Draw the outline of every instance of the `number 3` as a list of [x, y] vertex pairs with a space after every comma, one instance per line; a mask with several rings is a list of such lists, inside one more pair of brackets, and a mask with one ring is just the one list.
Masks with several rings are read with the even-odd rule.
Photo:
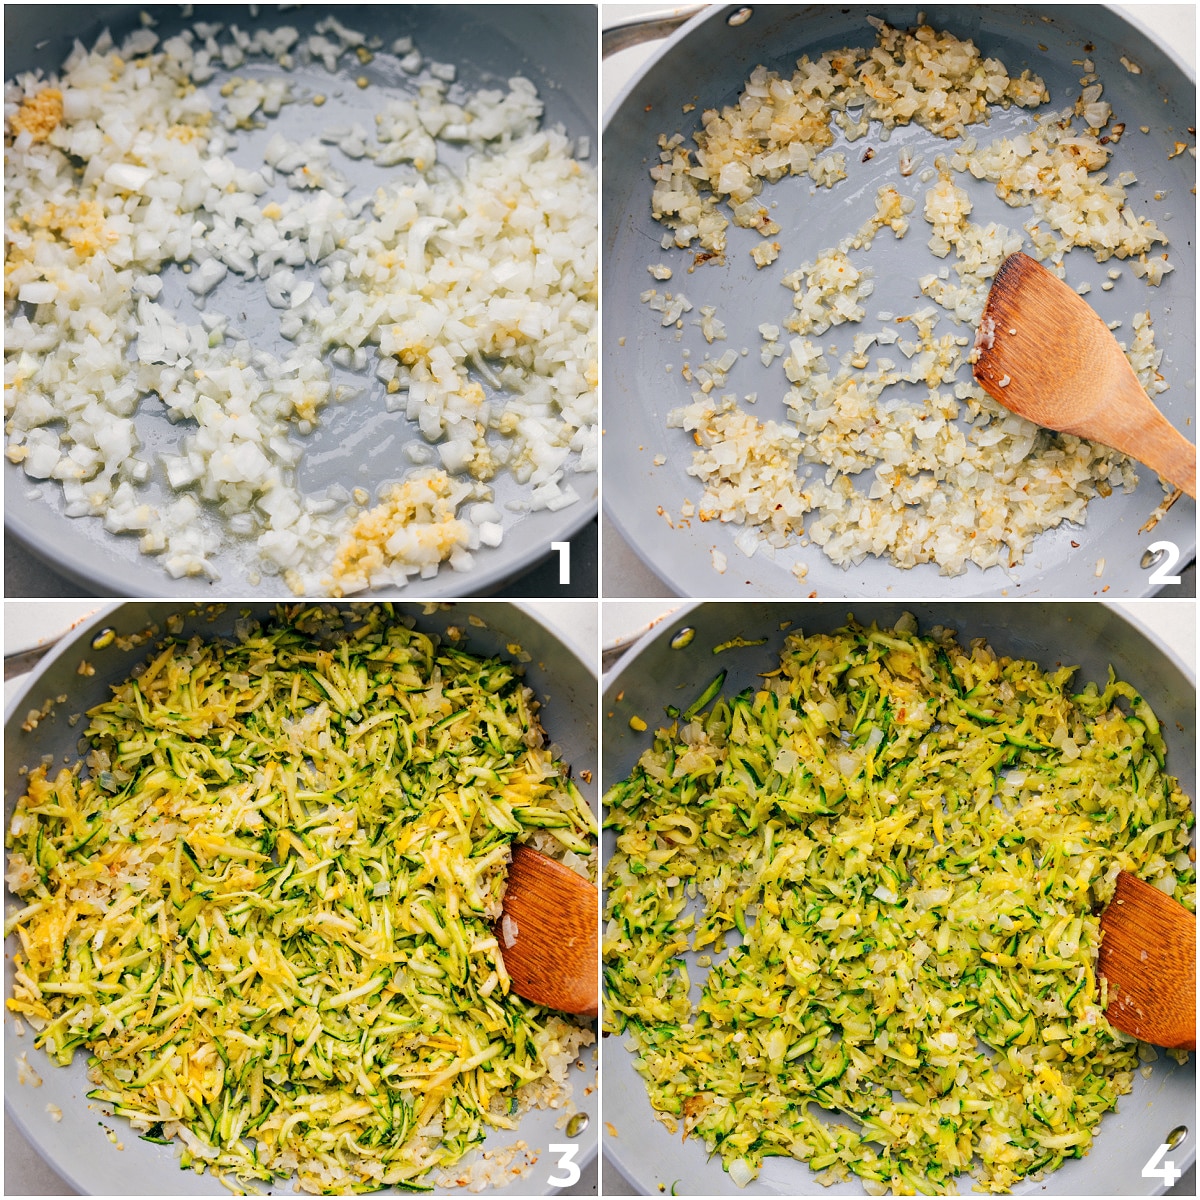
[[575, 1143], [568, 1144], [552, 1144], [548, 1146], [549, 1152], [560, 1155], [558, 1168], [566, 1173], [562, 1177], [556, 1173], [549, 1176], [546, 1182], [555, 1187], [568, 1187], [573, 1185], [579, 1180], [581, 1173], [580, 1166], [573, 1161], [580, 1147]]

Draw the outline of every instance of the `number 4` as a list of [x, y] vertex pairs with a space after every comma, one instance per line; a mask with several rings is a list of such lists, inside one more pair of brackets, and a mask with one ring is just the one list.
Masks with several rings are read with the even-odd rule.
[[1170, 1188], [1182, 1176], [1182, 1172], [1177, 1170], [1173, 1161], [1159, 1162], [1172, 1147], [1167, 1143], [1162, 1143], [1142, 1169], [1141, 1174], [1143, 1178], [1157, 1178], [1162, 1180], [1165, 1187]]
[[551, 1175], [547, 1178], [547, 1183], [555, 1187], [568, 1187], [573, 1185], [579, 1180], [581, 1173], [580, 1166], [573, 1161], [580, 1147], [575, 1143], [569, 1144], [551, 1144], [548, 1148], [550, 1152], [559, 1156], [558, 1168], [566, 1173], [561, 1176], [556, 1173]]

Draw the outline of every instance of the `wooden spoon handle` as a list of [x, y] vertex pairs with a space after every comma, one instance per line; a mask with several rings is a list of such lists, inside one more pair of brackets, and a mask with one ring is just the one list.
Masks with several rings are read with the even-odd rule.
[[1192, 498], [1196, 498], [1196, 447], [1172, 425], [1152, 403], [1130, 369], [1128, 376], [1120, 380], [1120, 394], [1090, 414], [1088, 436], [1134, 457]]
[[1196, 446], [1163, 419], [1164, 430], [1153, 429], [1144, 445], [1142, 460], [1168, 482], [1181, 489], [1192, 499], [1196, 499], [1196, 485], [1197, 463]]

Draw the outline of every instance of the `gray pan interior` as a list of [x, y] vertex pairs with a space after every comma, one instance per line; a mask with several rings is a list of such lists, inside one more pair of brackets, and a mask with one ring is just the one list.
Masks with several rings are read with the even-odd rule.
[[[597, 11], [594, 5], [412, 5], [328, 7], [321, 5], [263, 6], [202, 5], [186, 20], [180, 6], [150, 7], [163, 39], [196, 21], [232, 23], [246, 31], [292, 24], [305, 37], [331, 11], [346, 25], [382, 39], [385, 49], [398, 37], [411, 36], [426, 59], [456, 64], [459, 73], [450, 98], [523, 74], [535, 84], [545, 105], [544, 126], [562, 125], [572, 137], [590, 136], [592, 165], [597, 158]], [[249, 583], [253, 546], [232, 549], [218, 557], [219, 581], [174, 580], [152, 559], [139, 554], [136, 537], [106, 534], [97, 520], [64, 518], [58, 484], [34, 481], [4, 460], [6, 531], [56, 569], [99, 595], [138, 596], [287, 596], [287, 588], [276, 575]], [[331, 380], [367, 389], [355, 403], [325, 407], [317, 430], [303, 441], [306, 451], [298, 474], [301, 491], [314, 494], [335, 483], [368, 489], [374, 499], [378, 486], [399, 480], [411, 467], [401, 448], [422, 435], [402, 412], [387, 413], [383, 385], [373, 376], [373, 363], [363, 375], [331, 366]], [[410, 95], [428, 72], [409, 77], [386, 49], [363, 67], [351, 53], [341, 57], [342, 73], [331, 77], [320, 64], [298, 67], [288, 76], [298, 88], [329, 96], [321, 109], [302, 102], [286, 105], [264, 130], [240, 133], [234, 159], [244, 167], [262, 166], [262, 148], [275, 130], [299, 142], [325, 129], [359, 122], [371, 130], [383, 89]], [[446, 596], [485, 593], [551, 553], [551, 543], [573, 537], [597, 511], [596, 475], [569, 474], [581, 500], [556, 512], [515, 513], [504, 507], [522, 491], [508, 476], [495, 479], [496, 502], [504, 512], [505, 536], [499, 548], [480, 547], [472, 571], [462, 575], [445, 566], [432, 580], [409, 582], [405, 595]], [[118, 42], [139, 25], [139, 5], [8, 5], [5, 10], [5, 78], [37, 68], [56, 73], [76, 38], [90, 47], [106, 26]], [[261, 283], [251, 286], [232, 275], [208, 297], [206, 308], [231, 315], [231, 333], [243, 333], [256, 347], [283, 354], [288, 345], [278, 334], [278, 315], [263, 299]], [[380, 169], [366, 159], [353, 161], [333, 148], [333, 163], [354, 185], [351, 198], [403, 177], [401, 168]], [[137, 415], [138, 435], [150, 450], [174, 448], [180, 433], [146, 400]], [[178, 266], [164, 271], [164, 296], [192, 323], [198, 319]], [[205, 87], [213, 96], [229, 76], [276, 76], [282, 70], [271, 61], [251, 60], [233, 72], [221, 72]], [[148, 495], [158, 498], [172, 493], [157, 472]], [[282, 199], [288, 190], [281, 181], [263, 200]], [[372, 82], [365, 95], [354, 83], [361, 73]], [[458, 160], [451, 151], [441, 156], [453, 168]]]
[[[1151, 542], [1170, 539], [1180, 548], [1182, 567], [1195, 553], [1195, 504], [1183, 497], [1150, 535], [1138, 532], [1164, 494], [1152, 472], [1143, 468], [1138, 490], [1091, 503], [1085, 526], [1063, 525], [1036, 538], [1022, 565], [945, 577], [930, 563], [905, 571], [873, 557], [847, 570], [834, 566], [817, 546], [792, 546], [770, 560], [760, 551], [749, 559], [733, 545], [739, 527], [677, 521], [683, 500], [699, 501], [701, 485], [686, 473], [694, 447], [689, 433], [664, 425], [668, 411], [690, 401], [691, 389], [679, 375], [684, 347], [693, 363], [748, 348], [721, 392], [758, 393], [752, 412], [761, 421], [785, 418], [782, 360], [761, 366], [759, 324], [782, 324], [792, 307], [781, 277], [859, 227], [873, 211], [876, 189], [887, 181], [918, 200], [907, 236], [898, 241], [885, 231], [869, 253], [851, 252], [852, 261], [873, 267], [877, 284], [863, 324], [834, 327], [817, 342], [847, 352], [854, 332], [877, 330], [876, 311], [907, 313], [933, 303], [918, 294], [915, 279], [944, 265], [928, 252], [920, 173], [947, 144], [915, 126], [896, 130], [886, 143], [873, 133], [847, 146], [840, 132], [833, 149], [847, 149], [847, 179], [827, 191], [805, 178], [765, 185], [762, 198], [782, 228], [778, 261], [759, 272], [747, 255], [758, 234], [730, 226], [727, 260], [690, 268], [693, 252], [659, 248], [665, 228], [651, 219], [649, 168], [656, 164], [659, 133], [692, 135], [703, 108], [731, 104], [759, 62], [789, 75], [797, 58], [835, 48], [875, 44], [868, 14], [905, 28], [923, 11], [928, 24], [974, 40], [983, 53], [1000, 58], [1015, 76], [1026, 66], [1044, 78], [1052, 96], [1044, 112], [1071, 106], [1079, 94], [1080, 61], [1090, 56], [1126, 134], [1115, 150], [1110, 174], [1133, 169], [1140, 181], [1129, 189], [1133, 209], [1156, 220], [1170, 239], [1169, 256], [1176, 269], [1156, 290], [1128, 273], [1107, 293], [1100, 289], [1114, 263], [1096, 264], [1089, 252], [1076, 249], [1066, 259], [1069, 281], [1093, 283], [1088, 299], [1107, 320], [1124, 320], [1149, 307], [1170, 388], [1157, 401], [1176, 427], [1195, 439], [1195, 159], [1188, 153], [1168, 159], [1176, 139], [1194, 147], [1195, 83], [1177, 58], [1127, 19], [1099, 5], [969, 5], [913, 6], [758, 5], [740, 26], [727, 23], [735, 6], [715, 6], [678, 31], [605, 114], [603, 185], [605, 504], [607, 514], [646, 563], [680, 594], [696, 596], [943, 596], [1138, 596], [1156, 591], [1140, 561]], [[1029, 210], [1008, 208], [987, 184], [955, 177], [975, 204], [972, 220], [1020, 229], [1030, 218]], [[679, 340], [638, 297], [650, 287], [684, 293], [694, 306]], [[981, 145], [1030, 123], [1029, 113], [1015, 108], [971, 129]], [[707, 346], [693, 321], [702, 305], [714, 305], [728, 338]], [[923, 158], [910, 178], [899, 177], [896, 163], [902, 146]], [[672, 280], [656, 284], [646, 267], [661, 261], [674, 269]], [[970, 333], [943, 311], [937, 332]], [[727, 556], [728, 570], [719, 575], [710, 564], [714, 546]], [[796, 562], [809, 566], [802, 585], [791, 572]], [[1123, 55], [1143, 68], [1134, 76], [1119, 63]], [[859, 162], [867, 145], [876, 151], [868, 163]], [[672, 529], [657, 510], [677, 519]]]
[[[80, 1053], [69, 1068], [59, 1068], [33, 1047], [30, 1033], [17, 1037], [7, 1008], [4, 1013], [4, 1093], [9, 1112], [43, 1157], [81, 1193], [103, 1195], [227, 1195], [227, 1190], [209, 1176], [180, 1170], [176, 1149], [140, 1140], [122, 1118], [102, 1117], [101, 1107], [87, 1101], [86, 1055]], [[125, 636], [158, 626], [173, 612], [187, 613], [184, 634], [229, 637], [244, 612], [262, 620], [273, 610], [267, 603], [189, 610], [176, 605], [135, 602], [104, 610], [67, 638], [38, 669], [9, 705], [5, 726], [5, 830], [23, 786], [21, 770], [49, 755], [60, 761], [75, 756], [82, 725], [68, 725], [68, 717], [108, 698], [108, 686], [128, 677], [130, 670], [149, 655], [153, 642], [137, 649], [91, 648], [98, 631], [110, 628]], [[590, 803], [597, 805], [595, 778], [597, 764], [596, 681], [594, 671], [532, 614], [507, 603], [481, 601], [444, 606], [427, 616], [421, 604], [397, 603], [398, 612], [415, 618], [420, 629], [441, 635], [452, 625], [468, 635], [458, 644], [478, 653], [508, 655], [507, 647], [516, 642], [533, 658], [525, 667], [525, 679], [543, 701], [542, 722]], [[536, 1109], [524, 1114], [516, 1131], [494, 1130], [483, 1149], [499, 1150], [521, 1139], [540, 1153], [531, 1174], [513, 1184], [519, 1192], [542, 1195], [555, 1190], [546, 1180], [558, 1171], [559, 1155], [545, 1152], [548, 1145], [575, 1142], [579, 1149], [575, 1160], [585, 1168], [596, 1155], [599, 1125], [593, 1047], [583, 1053], [588, 1070], [574, 1072], [573, 1104], [591, 1118], [583, 1132], [572, 1138], [556, 1125], [563, 1110]], [[29, 709], [63, 693], [69, 698], [31, 732], [20, 729]], [[23, 1051], [44, 1082], [39, 1088], [18, 1082], [17, 1058]], [[5, 995], [12, 994], [12, 943], [5, 956]], [[116, 1131], [125, 1148], [119, 1153], [106, 1137], [108, 1127]], [[94, 676], [80, 676], [76, 671], [84, 658], [96, 668]], [[51, 1101], [62, 1110], [62, 1122], [55, 1122], [45, 1108]], [[485, 622], [483, 628], [469, 623], [471, 614]], [[6, 890], [6, 905], [15, 900]]]
[[[1142, 691], [1161, 721], [1168, 747], [1167, 767], [1194, 800], [1196, 780], [1196, 683], [1171, 650], [1115, 609], [1099, 603], [1032, 602], [1007, 605], [983, 602], [934, 603], [800, 602], [789, 605], [746, 601], [702, 604], [675, 613], [635, 646], [605, 683], [603, 753], [605, 788], [626, 777], [665, 718], [665, 706], [687, 707], [722, 667], [729, 670], [723, 693], [727, 696], [759, 683], [758, 674], [778, 666], [778, 653], [788, 632], [823, 633], [841, 627], [850, 611], [860, 622], [890, 626], [905, 610], [914, 613], [923, 632], [938, 623], [956, 630], [961, 641], [984, 636], [998, 653], [1036, 660], [1045, 668], [1078, 663], [1077, 683], [1106, 680], [1108, 664]], [[1193, 1061], [1183, 1068], [1164, 1056], [1104, 1120], [1088, 1156], [1072, 1160], [1040, 1182], [1027, 1181], [1014, 1193], [1097, 1196], [1158, 1194], [1160, 1182], [1142, 1177], [1141, 1169], [1175, 1127], [1187, 1126], [1187, 1136], [1169, 1156], [1181, 1172], [1196, 1159], [1196, 1073]], [[678, 1195], [736, 1194], [739, 1190], [698, 1140], [673, 1138], [653, 1116], [644, 1085], [621, 1038], [610, 1037], [603, 1043], [604, 1115], [617, 1131], [605, 1141], [605, 1153], [645, 1195], [678, 1181]], [[794, 1159], [768, 1159], [760, 1176], [744, 1193], [864, 1195], [860, 1180], [819, 1189], [808, 1166]], [[735, 637], [768, 639], [765, 645], [727, 651], [714, 659], [712, 647]], [[686, 650], [671, 650], [670, 640], [686, 626], [697, 632]], [[635, 713], [649, 724], [648, 733], [633, 733], [627, 721]], [[959, 1191], [970, 1194], [970, 1182], [961, 1180]]]

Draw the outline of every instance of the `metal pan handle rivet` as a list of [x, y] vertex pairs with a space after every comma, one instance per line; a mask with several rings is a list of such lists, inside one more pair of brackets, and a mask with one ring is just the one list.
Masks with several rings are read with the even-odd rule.
[[1158, 564], [1163, 557], [1164, 551], [1160, 549], [1147, 549], [1143, 554], [1140, 561], [1140, 565], [1142, 569], [1148, 569]]
[[678, 650], [686, 648], [692, 641], [695, 635], [695, 629], [691, 627], [684, 627], [675, 634], [670, 640], [669, 645], [671, 649]]
[[753, 15], [753, 8], [749, 7], [742, 7], [731, 14], [727, 19], [727, 24], [731, 27], [737, 27], [746, 23]]
[[1169, 1149], [1173, 1150], [1185, 1141], [1189, 1132], [1188, 1127], [1184, 1125], [1180, 1125], [1173, 1129], [1165, 1138], [1165, 1143]]

